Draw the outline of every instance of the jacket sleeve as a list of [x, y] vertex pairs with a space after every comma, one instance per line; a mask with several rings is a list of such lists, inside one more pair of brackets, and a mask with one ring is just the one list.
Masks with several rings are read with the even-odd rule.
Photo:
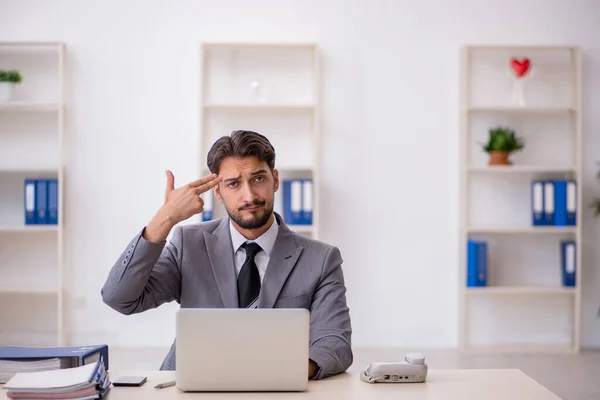
[[344, 372], [349, 368], [353, 361], [353, 355], [351, 347], [351, 321], [345, 295], [346, 290], [342, 268], [342, 258], [338, 247], [331, 247], [325, 259], [321, 279], [314, 293], [311, 309], [309, 358], [315, 362], [319, 368], [313, 379], [320, 379]]
[[172, 239], [169, 243], [165, 241], [157, 243], [146, 241], [143, 236], [145, 228], [134, 237], [112, 267], [101, 291], [102, 301], [122, 314], [133, 314], [157, 307], [164, 303], [180, 300], [181, 282], [180, 264], [181, 265], [182, 227], [175, 227]]

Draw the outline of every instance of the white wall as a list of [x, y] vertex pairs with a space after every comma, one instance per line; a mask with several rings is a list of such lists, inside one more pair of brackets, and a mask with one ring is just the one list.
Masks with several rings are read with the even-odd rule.
[[[200, 161], [194, 149], [198, 143], [198, 44], [203, 41], [317, 41], [323, 54], [323, 180], [321, 212], [328, 217], [321, 238], [342, 248], [354, 328], [355, 346], [455, 346], [457, 341], [458, 171], [458, 47], [466, 43], [574, 44], [582, 46], [584, 57], [585, 204], [598, 186], [594, 182], [595, 160], [600, 160], [600, 53], [599, 1], [499, 1], [391, 1], [379, 0], [249, 1], [36, 1], [1, 1], [0, 34], [1, 40], [50, 40], [67, 42], [68, 72], [67, 261], [73, 277], [70, 283], [70, 326], [73, 342], [105, 341], [113, 345], [169, 345], [174, 335], [173, 304], [141, 315], [123, 317], [102, 304], [99, 291], [113, 262], [133, 235], [149, 220], [162, 201], [165, 169], [173, 169], [178, 184], [195, 179]], [[600, 321], [595, 314], [600, 302], [599, 252], [600, 224], [586, 208], [584, 212], [584, 289], [583, 346], [600, 346]]]

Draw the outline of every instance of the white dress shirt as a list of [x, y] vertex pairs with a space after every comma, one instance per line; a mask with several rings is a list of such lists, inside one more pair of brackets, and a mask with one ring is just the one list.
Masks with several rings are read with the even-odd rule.
[[[262, 283], [271, 254], [278, 234], [279, 226], [275, 217], [274, 220], [270, 228], [262, 235], [255, 240], [251, 240], [250, 242], [256, 242], [262, 249], [255, 255], [255, 262], [259, 272], [261, 283]], [[234, 254], [234, 258], [236, 273], [236, 277], [237, 277], [246, 258], [246, 251], [241, 245], [249, 241], [236, 229], [230, 221], [230, 230]]]

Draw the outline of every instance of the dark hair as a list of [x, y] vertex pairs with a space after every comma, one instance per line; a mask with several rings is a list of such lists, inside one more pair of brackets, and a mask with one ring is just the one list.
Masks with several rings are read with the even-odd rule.
[[218, 175], [223, 158], [232, 157], [240, 158], [252, 156], [257, 157], [259, 160], [267, 163], [272, 172], [275, 166], [275, 149], [266, 137], [256, 132], [245, 130], [235, 130], [228, 136], [220, 137], [212, 146], [207, 155], [207, 163], [209, 170]]

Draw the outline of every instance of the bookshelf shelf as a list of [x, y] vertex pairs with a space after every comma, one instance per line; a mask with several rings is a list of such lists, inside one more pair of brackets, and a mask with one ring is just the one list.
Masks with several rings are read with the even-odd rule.
[[[14, 69], [19, 71], [23, 78], [23, 82], [16, 86], [13, 100], [0, 101], [0, 282], [0, 294], [3, 302], [11, 302], [14, 306], [0, 309], [0, 318], [3, 322], [0, 331], [0, 344], [10, 345], [53, 346], [66, 344], [64, 309], [65, 299], [64, 231], [63, 226], [65, 167], [65, 71], [66, 47], [64, 43], [39, 42], [0, 42], [0, 69]], [[58, 184], [57, 202], [58, 208], [58, 220], [56, 224], [25, 224], [25, 179], [56, 179]]]
[[20, 294], [43, 295], [57, 295], [59, 291], [55, 288], [51, 287], [0, 287], [0, 294]]
[[[582, 183], [581, 82], [581, 53], [579, 48], [566, 46], [527, 46], [477, 45], [464, 47], [461, 52], [460, 151], [460, 178], [459, 321], [458, 328], [459, 346], [463, 351], [504, 352], [577, 352], [580, 347], [581, 304], [581, 235]], [[533, 224], [533, 181], [573, 180], [576, 184], [574, 199], [577, 223], [565, 225], [554, 223], [539, 226]], [[489, 166], [489, 156], [481, 146], [487, 141], [489, 130], [499, 126], [511, 127], [525, 142], [525, 148], [510, 155], [513, 165]], [[467, 284], [469, 260], [468, 244], [472, 241], [486, 244], [485, 263], [486, 271], [482, 282]], [[573, 243], [575, 258], [575, 286], [566, 286], [564, 282], [565, 243]], [[510, 66], [511, 58], [531, 60], [531, 68], [525, 79], [517, 84]], [[558, 193], [547, 192], [554, 202]], [[543, 200], [542, 208], [551, 207]]]
[[472, 106], [466, 108], [466, 111], [472, 113], [483, 113], [506, 114], [543, 114], [552, 115], [556, 114], [559, 115], [573, 113], [577, 110], [572, 107], [564, 107], [560, 106], [554, 107], [546, 107], [542, 106], [536, 107], [522, 107], [500, 106]]
[[39, 112], [37, 111], [46, 112], [55, 112], [59, 111], [61, 107], [61, 103], [49, 103], [37, 102], [15, 101], [0, 101], [0, 112], [9, 111], [24, 111]]
[[54, 232], [59, 232], [59, 227], [55, 225], [49, 225], [45, 226], [41, 225], [26, 225], [22, 226], [0, 226], [0, 233], [35, 233]]
[[37, 167], [33, 166], [29, 167], [0, 167], [0, 174], [32, 174], [38, 176], [52, 176], [50, 175], [56, 176], [59, 172], [59, 168]]
[[569, 166], [560, 166], [516, 165], [510, 166], [472, 166], [468, 167], [468, 171], [474, 173], [512, 174], [519, 174], [546, 173], [551, 174], [555, 173], [566, 174], [571, 174], [576, 173], [577, 169]]
[[471, 227], [467, 228], [467, 232], [471, 234], [547, 234], [577, 234], [577, 228], [570, 226], [525, 226], [523, 227]]
[[317, 45], [313, 43], [306, 43], [262, 42], [205, 42], [202, 47], [206, 50], [215, 50], [219, 51], [224, 50], [247, 50], [252, 49], [265, 50], [288, 50], [293, 49], [313, 51], [317, 50]]
[[313, 234], [314, 228], [312, 225], [288, 225], [289, 228], [299, 233]]
[[275, 112], [280, 111], [284, 112], [296, 110], [305, 111], [312, 111], [316, 106], [309, 104], [205, 104], [204, 106], [205, 110], [219, 110], [237, 112]]
[[562, 295], [573, 295], [576, 291], [572, 288], [558, 287], [529, 286], [517, 287], [512, 287], [508, 286], [504, 287], [501, 286], [497, 287], [492, 287], [489, 286], [485, 287], [469, 287], [466, 292], [471, 296], [488, 295]]
[[[318, 239], [319, 229], [319, 177], [318, 153], [320, 136], [319, 110], [320, 90], [319, 56], [317, 46], [313, 44], [297, 43], [203, 43], [201, 47], [201, 92], [200, 143], [202, 164], [200, 168], [201, 177], [209, 173], [205, 164], [206, 154], [215, 140], [236, 130], [251, 130], [265, 135], [272, 143], [276, 150], [276, 168], [279, 172], [280, 187], [275, 196], [274, 210], [285, 218], [283, 196], [284, 181], [294, 179], [312, 179], [312, 225], [302, 225], [285, 221], [291, 230]], [[213, 219], [227, 215], [224, 208], [214, 197], [214, 192], [210, 191], [202, 196], [213, 196]]]

